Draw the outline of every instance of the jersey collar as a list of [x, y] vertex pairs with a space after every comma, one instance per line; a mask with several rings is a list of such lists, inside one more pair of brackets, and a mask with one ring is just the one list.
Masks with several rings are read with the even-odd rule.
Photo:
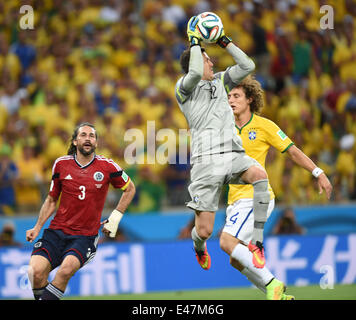
[[79, 163], [76, 158], [76, 154], [74, 152], [74, 159], [77, 165], [82, 169], [86, 168], [90, 165], [92, 164], [96, 157], [96, 155], [97, 154], [93, 153], [93, 157], [91, 161], [88, 164], [84, 165], [84, 166]]
[[252, 120], [254, 115], [254, 113], [251, 113], [251, 117], [249, 121], [244, 125], [240, 128], [235, 124], [235, 127], [239, 130], [239, 134], [241, 134], [243, 128], [247, 126]]

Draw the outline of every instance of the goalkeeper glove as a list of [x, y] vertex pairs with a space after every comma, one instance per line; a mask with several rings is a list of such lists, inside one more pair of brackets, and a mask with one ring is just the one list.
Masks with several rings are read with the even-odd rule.
[[226, 47], [230, 42], [232, 42], [231, 38], [227, 37], [225, 34], [224, 30], [223, 30], [221, 35], [219, 39], [218, 39], [216, 43], [221, 47], [223, 48], [227, 48]]
[[197, 16], [192, 16], [188, 22], [187, 27], [187, 31], [188, 39], [190, 43], [191, 46], [198, 45], [200, 45], [200, 41], [202, 40], [199, 32], [197, 28], [197, 24], [199, 20]]
[[103, 227], [110, 232], [109, 235], [112, 239], [113, 238], [115, 237], [117, 232], [118, 226], [123, 216], [123, 214], [119, 211], [115, 209], [116, 210], [113, 210], [105, 224], [104, 223]]

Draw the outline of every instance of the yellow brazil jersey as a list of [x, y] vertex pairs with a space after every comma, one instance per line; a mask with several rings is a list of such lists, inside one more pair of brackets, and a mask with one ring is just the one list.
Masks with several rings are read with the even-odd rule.
[[[238, 135], [241, 137], [246, 154], [255, 159], [265, 168], [265, 161], [269, 148], [272, 146], [281, 152], [285, 152], [294, 144], [288, 136], [272, 121], [263, 117], [253, 114], [252, 114], [251, 119], [241, 128], [236, 127]], [[231, 204], [240, 199], [253, 198], [253, 186], [249, 184], [245, 185], [230, 184], [229, 187], [228, 200], [228, 204]], [[269, 184], [269, 190], [272, 200], [275, 196], [271, 187]]]

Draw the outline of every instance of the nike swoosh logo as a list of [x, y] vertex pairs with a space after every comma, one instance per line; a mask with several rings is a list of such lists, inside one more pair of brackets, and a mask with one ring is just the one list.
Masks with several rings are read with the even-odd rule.
[[266, 203], [259, 201], [259, 204], [265, 204], [266, 205], [270, 203], [268, 202]]
[[255, 252], [253, 252], [253, 254], [255, 258], [256, 261], [261, 265], [265, 264], [264, 263], [264, 259], [260, 259], [259, 255]]

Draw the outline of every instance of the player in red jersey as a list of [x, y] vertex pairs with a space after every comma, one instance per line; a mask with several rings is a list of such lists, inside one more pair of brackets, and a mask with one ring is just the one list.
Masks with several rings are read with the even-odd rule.
[[[95, 255], [98, 241], [98, 234], [101, 224], [105, 224], [102, 231], [107, 235], [114, 237], [123, 214], [134, 197], [136, 187], [124, 171], [112, 160], [94, 154], [97, 146], [97, 134], [94, 126], [88, 123], [82, 123], [74, 130], [71, 145], [68, 151], [68, 155], [58, 158], [53, 165], [50, 191], [41, 208], [36, 225], [26, 232], [26, 239], [30, 242], [36, 239], [45, 222], [54, 213], [60, 194], [61, 198], [58, 209], [48, 228], [44, 230], [42, 238], [35, 243], [30, 261], [29, 276], [32, 286], [35, 299], [50, 300], [61, 299], [69, 280], [82, 266], [92, 260]], [[123, 192], [118, 205], [106, 221], [100, 223], [101, 216], [110, 183], [114, 188], [120, 188]], [[48, 284], [48, 274], [59, 265], [59, 268], [52, 282]]]

